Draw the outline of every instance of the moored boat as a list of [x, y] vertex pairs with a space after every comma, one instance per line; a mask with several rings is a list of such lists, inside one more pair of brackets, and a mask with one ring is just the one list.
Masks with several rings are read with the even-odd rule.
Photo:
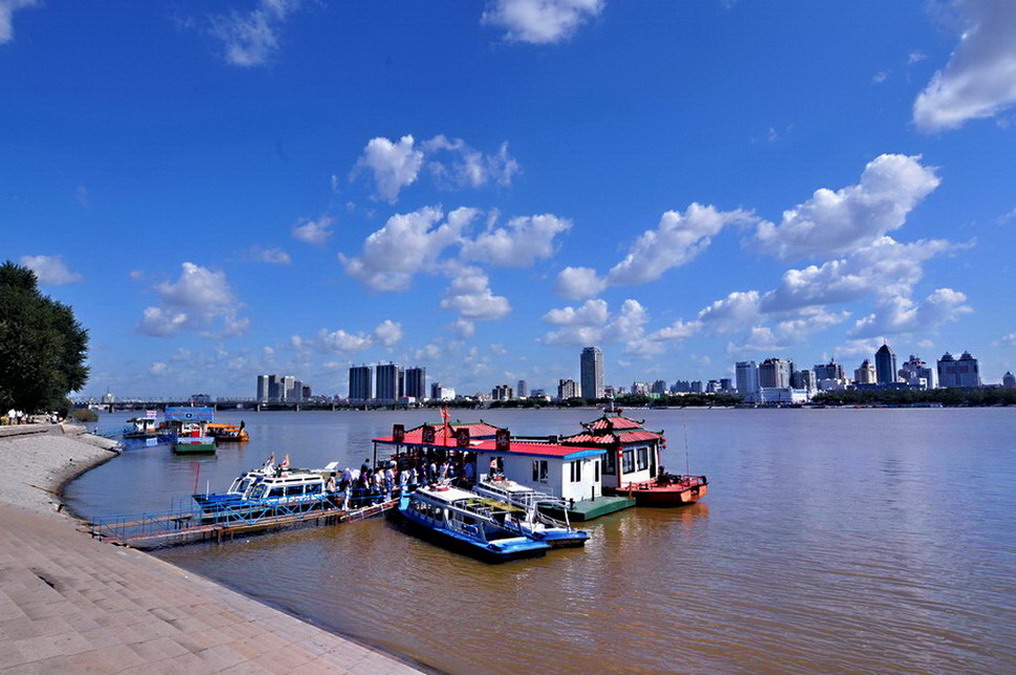
[[335, 474], [337, 463], [332, 463], [322, 469], [289, 468], [288, 456], [280, 466], [274, 466], [274, 457], [260, 467], [246, 472], [237, 477], [225, 492], [194, 494], [193, 498], [203, 511], [214, 512], [230, 509], [258, 508], [307, 507], [324, 502], [329, 497], [333, 507], [343, 504], [343, 495], [328, 492], [330, 478]]
[[486, 562], [498, 563], [522, 558], [541, 557], [551, 548], [550, 544], [526, 535], [510, 524], [506, 527], [505, 523], [512, 519], [510, 507], [497, 500], [485, 499], [474, 493], [457, 488], [440, 486], [436, 487], [422, 487], [401, 497], [397, 512], [415, 533], [451, 549], [477, 558]]
[[583, 425], [583, 432], [562, 439], [562, 443], [598, 446], [606, 449], [603, 473], [603, 494], [633, 498], [638, 506], [681, 506], [696, 503], [708, 493], [708, 481], [705, 475], [675, 474], [667, 473], [661, 463], [661, 452], [667, 447], [663, 432], [644, 429], [644, 422], [624, 416], [620, 410], [608, 410], [599, 418]]
[[[571, 527], [567, 520], [568, 506], [563, 500], [539, 492], [510, 480], [492, 480], [478, 482], [473, 488], [473, 492], [483, 497], [498, 500], [521, 509], [522, 513], [516, 515], [505, 523], [509, 529], [517, 528], [519, 532], [557, 548], [584, 546], [589, 537], [589, 533]], [[540, 510], [541, 505], [563, 513], [565, 520], [557, 520]]]
[[244, 422], [238, 425], [223, 423], [210, 423], [206, 424], [206, 432], [218, 442], [245, 442], [250, 440], [249, 434], [246, 430]]
[[630, 483], [617, 492], [634, 498], [638, 506], [681, 506], [695, 503], [708, 493], [708, 481], [706, 476], [661, 473], [651, 480], [635, 483]]

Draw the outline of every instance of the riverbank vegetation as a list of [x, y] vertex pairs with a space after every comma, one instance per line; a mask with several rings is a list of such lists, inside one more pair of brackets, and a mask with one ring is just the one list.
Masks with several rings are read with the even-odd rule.
[[86, 363], [88, 332], [77, 321], [70, 307], [41, 294], [37, 285], [38, 279], [32, 270], [7, 261], [0, 268], [0, 410], [12, 408], [29, 412], [58, 411], [66, 413], [70, 405], [66, 395], [84, 386], [89, 375]]

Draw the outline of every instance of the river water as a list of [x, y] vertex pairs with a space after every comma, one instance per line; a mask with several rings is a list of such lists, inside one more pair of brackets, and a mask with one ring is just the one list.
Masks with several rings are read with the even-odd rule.
[[[683, 471], [687, 459], [693, 472], [709, 475], [710, 492], [702, 503], [679, 509], [632, 509], [586, 524], [592, 538], [584, 549], [553, 551], [543, 559], [489, 566], [411, 537], [384, 519], [239, 539], [219, 546], [203, 544], [166, 549], [156, 555], [312, 622], [438, 669], [457, 673], [646, 670], [693, 672], [797, 671], [1016, 672], [1016, 467], [1013, 438], [1015, 409], [632, 410], [627, 413], [668, 436], [667, 468]], [[171, 498], [205, 488], [224, 489], [236, 474], [262, 463], [269, 453], [290, 454], [295, 466], [321, 466], [333, 460], [357, 467], [370, 453], [370, 438], [388, 434], [396, 421], [410, 426], [440, 419], [434, 411], [219, 413], [219, 421], [245, 421], [253, 440], [241, 448], [221, 447], [215, 458], [175, 458], [166, 446], [132, 450], [69, 484], [65, 498], [77, 512], [89, 516], [168, 508]], [[595, 410], [490, 411], [462, 414], [463, 421], [485, 420], [523, 435], [570, 433], [599, 415]], [[107, 415], [104, 427], [128, 415]]]

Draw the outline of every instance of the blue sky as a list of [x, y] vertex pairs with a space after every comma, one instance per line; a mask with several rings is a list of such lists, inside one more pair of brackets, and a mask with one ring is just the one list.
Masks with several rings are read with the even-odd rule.
[[577, 378], [579, 350], [593, 343], [604, 349], [607, 382], [731, 377], [734, 361], [783, 355], [806, 367], [834, 356], [852, 370], [886, 338], [901, 358], [971, 350], [989, 382], [1016, 368], [1013, 255], [1016, 209], [1016, 3], [1007, 0], [807, 2], [755, 0], [372, 0], [243, 0], [85, 3], [66, 0], [0, 0], [0, 256], [36, 268], [46, 294], [71, 305], [91, 335], [89, 395], [110, 390], [120, 396], [253, 395], [256, 373], [292, 374], [312, 384], [316, 393], [346, 393], [348, 365], [386, 361], [427, 367], [429, 377], [469, 394], [520, 379], [551, 389], [561, 377]]

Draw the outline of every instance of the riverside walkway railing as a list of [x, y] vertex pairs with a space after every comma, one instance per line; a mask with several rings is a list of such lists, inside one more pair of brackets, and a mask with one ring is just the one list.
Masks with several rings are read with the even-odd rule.
[[172, 508], [164, 511], [109, 516], [86, 523], [87, 531], [94, 537], [114, 543], [137, 548], [154, 548], [207, 540], [221, 541], [239, 534], [253, 534], [301, 524], [334, 524], [362, 519], [378, 515], [393, 508], [398, 502], [397, 490], [389, 494], [374, 494], [353, 490], [347, 499], [344, 493], [325, 494], [318, 497], [285, 503], [274, 500], [249, 500], [239, 503], [203, 509], [195, 503], [189, 504], [183, 499], [176, 500]]

